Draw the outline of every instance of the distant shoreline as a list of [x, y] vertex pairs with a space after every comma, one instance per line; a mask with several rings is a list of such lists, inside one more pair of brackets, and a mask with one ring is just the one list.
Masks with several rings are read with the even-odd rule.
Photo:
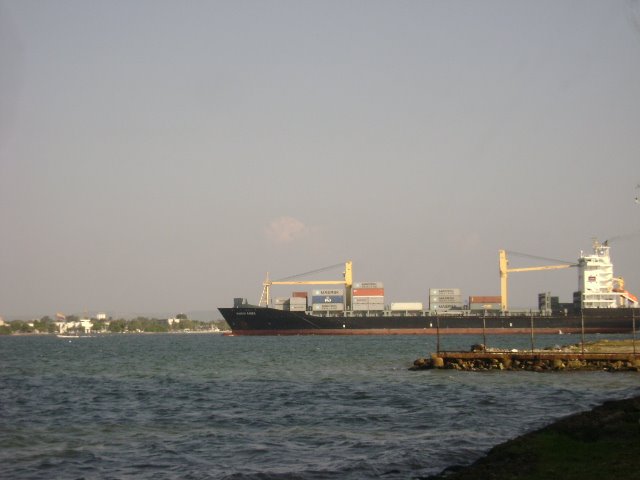
[[[211, 334], [222, 335], [230, 333], [232, 332], [228, 330], [212, 331], [210, 330], [205, 330], [201, 331], [188, 331], [152, 332], [99, 332], [87, 334], [77, 335], [79, 337], [92, 337], [111, 336], [134, 335], [181, 335], [204, 334]], [[37, 336], [47, 336], [56, 337], [60, 335], [59, 333], [45, 333], [41, 332], [33, 333], [16, 332], [3, 335], [0, 335], [0, 337], [14, 337]]]

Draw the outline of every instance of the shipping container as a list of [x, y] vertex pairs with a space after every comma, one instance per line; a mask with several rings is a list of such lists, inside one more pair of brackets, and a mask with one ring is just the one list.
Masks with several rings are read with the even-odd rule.
[[352, 310], [355, 311], [381, 311], [385, 309], [385, 307], [384, 303], [374, 303], [376, 304], [368, 303], [365, 303], [361, 304], [353, 304], [352, 306]]
[[361, 296], [357, 297], [353, 297], [352, 299], [352, 303], [355, 304], [361, 304], [376, 303], [376, 304], [380, 303], [384, 304], [384, 297], [382, 296]]
[[305, 297], [291, 297], [289, 300], [289, 304], [292, 305], [307, 305], [307, 298]]
[[501, 308], [501, 304], [499, 303], [470, 303], [469, 308], [473, 311], [499, 311]]
[[273, 304], [276, 305], [283, 305], [287, 303], [288, 303], [289, 299], [288, 297], [277, 297], [273, 299]]
[[352, 292], [354, 297], [357, 296], [384, 296], [384, 289], [382, 288], [355, 288]]
[[359, 304], [363, 304], [367, 305], [369, 302], [369, 297], [353, 297], [352, 300], [352, 304], [355, 305]]
[[304, 291], [295, 291], [297, 292], [292, 292], [292, 297], [308, 298], [308, 292]]
[[393, 311], [423, 311], [423, 304], [420, 302], [395, 302], [390, 304], [390, 309]]
[[293, 304], [289, 306], [289, 310], [292, 311], [304, 312], [307, 308], [306, 304], [302, 305], [297, 305]]
[[375, 288], [377, 289], [384, 288], [383, 282], [358, 282], [353, 285], [354, 289], [367, 288]]
[[352, 306], [352, 310], [355, 311], [368, 311], [369, 309], [369, 304], [367, 303], [363, 304], [353, 304]]
[[344, 289], [322, 289], [318, 290], [313, 290], [312, 296], [316, 296], [333, 295], [338, 295], [343, 296], [344, 294]]
[[435, 299], [431, 298], [429, 300], [429, 304], [431, 305], [446, 304], [459, 305], [461, 306], [465, 304], [463, 303], [461, 299], [456, 301], [444, 300], [439, 300], [435, 301], [433, 300]]
[[462, 302], [462, 297], [459, 295], [430, 295], [429, 298], [430, 302]]
[[540, 293], [538, 296], [538, 304], [539, 310], [546, 312], [556, 312], [560, 311], [560, 306], [559, 297], [555, 296], [551, 296], [550, 291], [545, 293]]
[[430, 305], [430, 310], [433, 311], [449, 311], [454, 310], [461, 311], [463, 308], [463, 306], [450, 304], [440, 304], [436, 305]]
[[363, 297], [369, 299], [369, 304], [384, 304], [384, 297]]
[[344, 296], [338, 295], [323, 295], [321, 296], [312, 296], [312, 304], [335, 303], [344, 303]]
[[469, 299], [469, 304], [494, 303], [500, 304], [501, 302], [501, 296], [470, 296]]
[[461, 290], [458, 288], [433, 288], [429, 289], [429, 295], [437, 296], [438, 295], [461, 295]]
[[315, 311], [340, 311], [344, 310], [344, 304], [342, 303], [331, 303], [323, 304], [325, 303], [321, 304], [313, 304], [312, 308], [314, 312]]

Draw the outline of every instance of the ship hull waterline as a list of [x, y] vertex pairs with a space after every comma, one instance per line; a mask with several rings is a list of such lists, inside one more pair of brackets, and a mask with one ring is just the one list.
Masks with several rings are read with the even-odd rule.
[[338, 315], [322, 316], [298, 312], [283, 311], [265, 307], [253, 308], [220, 308], [219, 310], [229, 325], [233, 335], [419, 335], [490, 334], [519, 335], [535, 333], [540, 334], [606, 334], [629, 333], [635, 330], [635, 319], [640, 316], [636, 309], [598, 309], [594, 311], [586, 311], [582, 314], [543, 316], [537, 314], [504, 316], [500, 315], [470, 315], [454, 316], [412, 315], [406, 316], [390, 314], [382, 316], [344, 316]]

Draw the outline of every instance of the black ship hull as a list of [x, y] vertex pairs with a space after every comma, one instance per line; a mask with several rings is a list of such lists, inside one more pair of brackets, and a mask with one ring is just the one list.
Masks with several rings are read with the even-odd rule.
[[452, 315], [400, 314], [393, 312], [377, 312], [366, 315], [357, 315], [349, 312], [341, 314], [319, 315], [311, 313], [280, 310], [264, 307], [243, 307], [241, 308], [219, 308], [220, 312], [229, 325], [234, 335], [399, 335], [474, 334], [482, 333], [497, 334], [529, 334], [532, 330], [537, 333], [628, 333], [635, 329], [636, 318], [640, 318], [640, 309], [634, 308], [599, 309], [586, 309], [580, 313], [568, 314], [542, 315], [538, 313], [502, 315]]

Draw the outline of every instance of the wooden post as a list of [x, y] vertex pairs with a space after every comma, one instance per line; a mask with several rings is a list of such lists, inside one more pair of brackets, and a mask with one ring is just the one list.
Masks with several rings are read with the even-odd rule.
[[582, 355], [584, 355], [584, 341], [585, 343], [584, 334], [584, 314], [582, 308], [581, 311], [581, 347]]
[[531, 350], [533, 354], [534, 348], [534, 330], [533, 313], [530, 313], [530, 330], [531, 346]]
[[437, 343], [436, 348], [438, 355], [440, 352], [440, 335], [439, 320], [439, 316], [436, 317], [437, 339]]
[[486, 309], [483, 316], [483, 350], [486, 351], [487, 344], [486, 343]]
[[632, 341], [634, 358], [636, 355], [636, 337], [635, 318], [635, 310], [632, 310], [632, 328], [633, 339]]

